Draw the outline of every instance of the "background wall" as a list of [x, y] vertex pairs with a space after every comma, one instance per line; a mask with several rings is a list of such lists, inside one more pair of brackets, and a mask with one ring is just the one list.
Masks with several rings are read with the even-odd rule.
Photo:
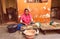
[[59, 3], [60, 5], [60, 0], [52, 0], [52, 7], [60, 7], [60, 6]]
[[7, 8], [11, 7], [16, 8], [16, 0], [5, 0], [6, 2], [6, 8]]
[[17, 8], [16, 4], [16, 0], [1, 0], [2, 3], [3, 13], [6, 14], [6, 8], [13, 7], [13, 8]]
[[23, 12], [25, 8], [28, 8], [30, 11], [35, 22], [49, 22], [50, 20], [50, 14], [51, 4], [51, 0], [47, 0], [49, 1], [45, 3], [26, 3], [26, 0], [17, 0], [18, 12], [18, 17], [20, 17], [20, 16]]
[[2, 15], [3, 13], [2, 4], [1, 0], [0, 1], [0, 24], [2, 24], [3, 20]]
[[1, 0], [3, 11], [4, 14], [6, 14], [6, 4], [5, 0]]

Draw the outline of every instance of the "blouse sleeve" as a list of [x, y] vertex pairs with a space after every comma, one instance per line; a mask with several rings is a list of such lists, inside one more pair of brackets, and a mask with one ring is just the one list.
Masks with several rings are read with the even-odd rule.
[[22, 22], [23, 18], [23, 16], [20, 17], [20, 22]]
[[33, 19], [31, 15], [30, 16], [32, 22], [33, 20]]

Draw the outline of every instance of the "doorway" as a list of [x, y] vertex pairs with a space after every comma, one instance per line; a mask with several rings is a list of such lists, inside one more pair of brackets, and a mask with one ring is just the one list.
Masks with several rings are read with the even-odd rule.
[[4, 15], [4, 22], [17, 22], [18, 21], [18, 17], [17, 8], [17, 0], [5, 0], [5, 11], [7, 11], [3, 13], [6, 13], [2, 15]]
[[60, 5], [60, 0], [52, 0], [52, 1], [51, 5], [52, 3], [51, 10], [51, 20], [58, 22], [60, 22], [60, 7], [59, 3]]

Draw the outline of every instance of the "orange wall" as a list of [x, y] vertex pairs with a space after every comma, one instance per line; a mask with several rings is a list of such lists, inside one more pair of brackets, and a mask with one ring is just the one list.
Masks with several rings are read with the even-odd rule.
[[[50, 21], [50, 17], [44, 16], [47, 14], [51, 15], [50, 14], [51, 2], [51, 0], [47, 0], [49, 1], [45, 3], [24, 3], [24, 0], [17, 0], [18, 13], [18, 16], [20, 16], [23, 12], [25, 8], [29, 8], [33, 18], [35, 22], [49, 22]], [[42, 8], [45, 7], [47, 8]]]

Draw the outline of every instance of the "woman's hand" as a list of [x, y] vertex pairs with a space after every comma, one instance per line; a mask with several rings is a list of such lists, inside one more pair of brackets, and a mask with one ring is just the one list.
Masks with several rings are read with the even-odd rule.
[[27, 26], [29, 24], [24, 24]]

